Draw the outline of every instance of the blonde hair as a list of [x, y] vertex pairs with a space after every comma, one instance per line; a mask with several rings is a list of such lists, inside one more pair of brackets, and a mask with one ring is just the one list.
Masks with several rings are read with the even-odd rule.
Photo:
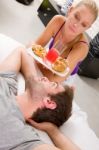
[[94, 18], [93, 22], [97, 19], [98, 15], [98, 11], [99, 11], [95, 1], [93, 0], [84, 0], [80, 1], [77, 5], [76, 3], [75, 7], [76, 8], [83, 5], [89, 8], [94, 16]]
[[[90, 10], [92, 13], [94, 17], [93, 23], [97, 18], [98, 16], [98, 8], [94, 0], [81, 0], [80, 2], [75, 4], [75, 6], [73, 5], [75, 8], [79, 7], [83, 5], [90, 9]], [[80, 35], [78, 35], [75, 39], [68, 43], [67, 48], [64, 50], [70, 49], [81, 39], [82, 35], [81, 33]]]

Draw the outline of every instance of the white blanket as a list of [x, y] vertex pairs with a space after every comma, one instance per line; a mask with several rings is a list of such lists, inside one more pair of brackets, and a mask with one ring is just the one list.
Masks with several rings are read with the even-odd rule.
[[[83, 150], [99, 150], [99, 140], [96, 136], [95, 134], [89, 126], [87, 120], [87, 116], [85, 112], [82, 112], [80, 108], [74, 102], [73, 107], [73, 114], [69, 120], [65, 123], [64, 124], [60, 129], [63, 133], [63, 134], [67, 136], [76, 144]], [[21, 45], [20, 43], [2, 34], [0, 34], [0, 61], [1, 61], [8, 56], [9, 52], [10, 54], [12, 50]], [[24, 84], [24, 79], [20, 73], [19, 75], [19, 81], [18, 88], [18, 92], [21, 93], [24, 91], [25, 83]], [[46, 133], [37, 130], [37, 131], [40, 135], [42, 139], [48, 143], [51, 143], [51, 141], [49, 137], [48, 137]]]

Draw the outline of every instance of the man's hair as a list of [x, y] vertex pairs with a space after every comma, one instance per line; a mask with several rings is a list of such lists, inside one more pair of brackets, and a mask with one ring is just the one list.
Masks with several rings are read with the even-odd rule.
[[65, 87], [64, 85], [65, 91], [58, 93], [54, 95], [49, 95], [51, 99], [51, 100], [55, 101], [55, 102], [57, 106], [56, 108], [52, 110], [53, 109], [45, 108], [41, 108], [40, 110], [40, 108], [35, 112], [33, 114], [32, 119], [35, 120], [35, 121], [40, 123], [41, 122], [49, 122], [53, 123], [57, 126], [59, 127], [60, 126], [66, 121], [67, 121], [70, 116], [71, 116], [72, 108], [73, 93], [73, 89], [70, 87], [65, 85]]

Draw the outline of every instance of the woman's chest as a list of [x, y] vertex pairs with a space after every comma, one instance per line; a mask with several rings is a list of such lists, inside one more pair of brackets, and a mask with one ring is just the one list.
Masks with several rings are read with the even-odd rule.
[[60, 56], [66, 59], [68, 56], [71, 50], [69, 49], [65, 49], [67, 50], [64, 50], [62, 54]]

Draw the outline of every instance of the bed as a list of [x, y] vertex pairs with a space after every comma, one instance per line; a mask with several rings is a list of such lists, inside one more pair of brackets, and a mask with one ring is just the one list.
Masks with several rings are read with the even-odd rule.
[[[62, 125], [60, 129], [63, 133], [63, 134], [67, 136], [68, 137], [83, 150], [99, 150], [99, 139], [95, 134], [93, 130], [89, 127], [87, 120], [87, 114], [85, 112], [81, 111], [80, 107], [74, 102], [73, 103], [73, 111], [72, 115], [68, 121]], [[11, 53], [11, 51], [17, 47], [23, 45], [15, 40], [5, 35], [1, 34], [0, 35], [0, 61], [1, 61], [8, 56], [9, 53]], [[23, 76], [20, 74], [19, 73], [18, 80], [18, 92], [19, 94], [23, 92], [25, 87], [25, 84]], [[48, 143], [52, 143], [50, 139], [47, 135], [47, 134], [41, 131], [38, 131], [36, 128], [36, 130], [42, 139]]]

